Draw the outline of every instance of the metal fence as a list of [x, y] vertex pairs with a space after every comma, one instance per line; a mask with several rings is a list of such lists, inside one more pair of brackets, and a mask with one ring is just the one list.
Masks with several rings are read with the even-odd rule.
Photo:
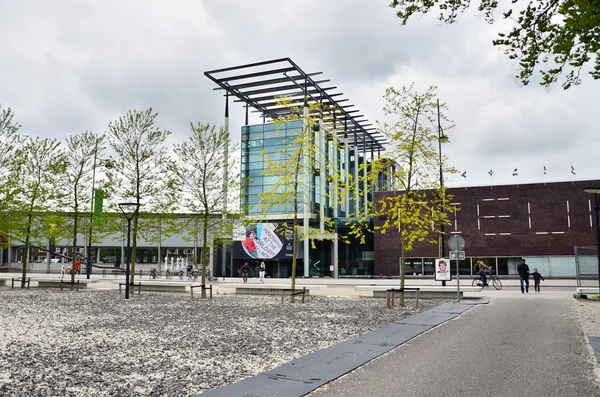
[[577, 287], [598, 287], [599, 281], [597, 247], [593, 246], [575, 246], [574, 249], [576, 267]]

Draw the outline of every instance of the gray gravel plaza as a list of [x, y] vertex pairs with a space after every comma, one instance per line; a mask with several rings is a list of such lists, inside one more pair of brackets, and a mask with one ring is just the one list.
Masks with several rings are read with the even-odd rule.
[[[249, 296], [217, 295], [211, 300], [191, 299], [189, 294], [158, 293], [144, 292], [127, 300], [115, 290], [62, 291], [37, 289], [23, 290], [3, 288], [0, 294], [0, 395], [13, 396], [187, 396], [197, 394], [204, 390], [232, 383], [278, 366], [298, 357], [359, 335], [414, 313], [412, 300], [405, 309], [388, 310], [382, 299], [312, 297], [304, 304], [281, 304], [279, 296]], [[446, 301], [442, 300], [422, 300], [420, 309], [425, 310]]]

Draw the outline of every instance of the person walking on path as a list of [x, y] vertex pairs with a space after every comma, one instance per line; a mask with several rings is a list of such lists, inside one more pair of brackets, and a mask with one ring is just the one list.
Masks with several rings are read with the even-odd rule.
[[529, 276], [530, 274], [528, 265], [525, 263], [525, 259], [522, 259], [520, 264], [517, 267], [517, 271], [519, 275], [520, 279], [520, 284], [521, 292], [523, 293], [527, 292], [528, 294], [529, 284]]
[[483, 288], [487, 288], [489, 287], [487, 281], [487, 275], [490, 270], [490, 267], [486, 264], [485, 263], [482, 258], [479, 258], [479, 259], [476, 265], [476, 271], [480, 276], [482, 280], [483, 284]]
[[75, 266], [75, 270], [76, 274], [80, 274], [80, 271], [81, 263], [79, 259], [76, 259]]
[[242, 266], [241, 271], [242, 269], [243, 283], [247, 283], [248, 277], [249, 267], [247, 262]]
[[266, 271], [266, 267], [264, 261], [260, 264], [259, 272], [260, 282], [263, 282], [264, 284], [264, 279]]
[[531, 274], [534, 280], [534, 291], [538, 292], [539, 294], [540, 290], [540, 279], [545, 281], [542, 275], [539, 273], [537, 268], [533, 268], [533, 273]]

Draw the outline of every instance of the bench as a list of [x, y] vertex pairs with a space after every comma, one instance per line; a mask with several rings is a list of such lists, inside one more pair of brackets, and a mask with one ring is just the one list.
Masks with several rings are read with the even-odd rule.
[[[21, 282], [22, 280], [22, 278], [12, 278], [11, 287], [11, 288], [15, 288], [14, 287], [15, 282]], [[30, 278], [27, 278], [26, 281], [27, 288], [31, 287], [30, 286]]]
[[201, 288], [205, 290], [208, 289], [209, 291], [209, 296], [211, 300], [212, 298], [212, 285], [208, 286], [208, 287], [201, 285], [191, 285], [190, 288], [191, 294], [191, 298], [193, 298], [194, 287], [195, 288]]
[[576, 289], [576, 294], [573, 295], [574, 298], [587, 299], [589, 295], [590, 296], [598, 295], [599, 288], [597, 287], [579, 287], [577, 288]]
[[75, 283], [71, 283], [71, 281], [55, 280], [38, 280], [38, 288], [60, 288], [61, 290], [64, 288], [69, 288], [73, 287], [78, 290], [82, 288], [87, 288], [87, 282], [81, 282], [77, 279]]
[[166, 292], [179, 292], [183, 293], [187, 292], [187, 288], [185, 284], [182, 284], [170, 282], [165, 283], [145, 282], [143, 287], [145, 291]]
[[[448, 286], [444, 287], [440, 286], [412, 286], [408, 288], [419, 288], [419, 298], [427, 298], [431, 299], [438, 298], [455, 298], [457, 295], [457, 291], [456, 286]], [[387, 296], [386, 291], [398, 287], [389, 285], [389, 286], [378, 285], [376, 286], [356, 286], [354, 291], [368, 293], [366, 296], [371, 296], [377, 298], [383, 298]], [[482, 288], [481, 287], [467, 286], [460, 286], [460, 293], [461, 299], [464, 292], [481, 292]], [[416, 297], [417, 291], [405, 289], [404, 296]]]
[[291, 288], [291, 286], [284, 284], [276, 285], [278, 284], [239, 284], [235, 285], [226, 285], [227, 288], [235, 288], [235, 294], [244, 294], [267, 295], [280, 295], [283, 291], [284, 293], [289, 292], [289, 293], [301, 291], [302, 287], [306, 289], [305, 295], [310, 295], [310, 290], [315, 290], [320, 289], [325, 286], [319, 285], [297, 285], [294, 291]]
[[415, 291], [416, 301], [415, 306], [415, 310], [418, 309], [419, 303], [420, 292], [420, 288], [418, 287], [403, 287], [405, 288], [391, 289], [386, 290], [386, 294], [387, 306], [389, 308], [394, 306], [395, 302], [395, 292], [401, 293], [402, 292], [411, 291]]
[[[137, 286], [138, 288], [138, 295], [142, 294], [141, 293], [141, 288], [142, 284], [140, 283], [129, 283], [130, 288], [131, 287], [133, 287]], [[127, 283], [119, 283], [119, 292], [121, 295], [122, 288], [120, 287], [128, 285], [127, 284]], [[131, 290], [134, 294], [134, 289], [132, 289]]]

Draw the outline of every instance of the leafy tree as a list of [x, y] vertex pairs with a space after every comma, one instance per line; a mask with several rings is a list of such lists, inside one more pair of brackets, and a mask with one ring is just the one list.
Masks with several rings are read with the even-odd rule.
[[[292, 255], [291, 288], [295, 291], [297, 266], [298, 244], [308, 238], [314, 248], [314, 240], [322, 239], [324, 230], [307, 225], [307, 234], [301, 233], [302, 227], [298, 214], [300, 207], [311, 203], [311, 189], [315, 189], [310, 182], [305, 180], [304, 170], [308, 167], [313, 173], [326, 178], [329, 188], [328, 192], [321, 192], [322, 196], [319, 200], [337, 200], [337, 205], [343, 201], [346, 189], [351, 189], [353, 184], [349, 175], [350, 183], [345, 184], [341, 183], [343, 171], [335, 168], [335, 161], [331, 161], [318, 151], [316, 142], [319, 134], [330, 134], [324, 140], [332, 152], [341, 148], [334, 126], [333, 131], [319, 131], [319, 119], [322, 118], [324, 122], [333, 122], [332, 110], [315, 103], [307, 103], [304, 107], [293, 106], [291, 98], [279, 98], [279, 106], [287, 106], [291, 111], [275, 120], [279, 125], [301, 122], [302, 124], [297, 135], [286, 139], [282, 139], [283, 148], [273, 153], [263, 151], [262, 155], [265, 163], [263, 174], [274, 177], [273, 181], [260, 196], [260, 206], [264, 217], [274, 210], [281, 213], [293, 214], [291, 228], [285, 221], [279, 228], [279, 232], [285, 236], [292, 235]], [[335, 233], [333, 220], [325, 214], [318, 214], [323, 220], [323, 229]], [[291, 302], [295, 301], [292, 295]]]
[[62, 178], [66, 168], [67, 158], [59, 143], [56, 139], [27, 138], [21, 147], [17, 149], [15, 155], [23, 159], [18, 181], [21, 190], [16, 198], [15, 209], [11, 218], [11, 234], [15, 240], [24, 242], [21, 287], [24, 288], [30, 247], [32, 243], [41, 246], [45, 246], [45, 241], [52, 232], [51, 227], [48, 223], [46, 213], [56, 211], [57, 205], [64, 196], [63, 183]]
[[[169, 160], [164, 142], [171, 133], [167, 130], [161, 130], [154, 124], [158, 115], [150, 108], [143, 111], [131, 110], [124, 116], [113, 122], [109, 123], [108, 142], [116, 154], [114, 158], [110, 158], [107, 162], [107, 178], [109, 183], [114, 189], [113, 211], [119, 211], [115, 204], [124, 201], [137, 203], [144, 206], [140, 209], [145, 213], [168, 212], [175, 199], [172, 182], [168, 177], [166, 170]], [[143, 223], [139, 222], [140, 212], [135, 212], [132, 221], [131, 283], [134, 282], [135, 270], [137, 237], [142, 231]]]
[[[595, 79], [600, 79], [600, 4], [596, 1], [574, 0], [513, 0], [506, 11], [502, 13], [502, 18], [514, 22], [511, 31], [499, 33], [497, 39], [493, 40], [493, 45], [501, 47], [511, 59], [518, 61], [519, 69], [517, 77], [524, 85], [528, 84], [535, 69], [540, 63], [549, 65], [546, 70], [539, 70], [542, 77], [541, 85], [548, 87], [556, 82], [562, 73], [567, 72], [562, 84], [564, 90], [581, 83], [580, 72], [586, 64], [593, 62], [594, 66], [589, 73]], [[401, 18], [403, 26], [413, 14], [417, 18], [436, 9], [440, 11], [439, 20], [445, 23], [455, 23], [459, 15], [471, 6], [470, 0], [393, 0], [389, 6], [397, 9], [397, 16]], [[495, 14], [502, 3], [492, 0], [480, 0], [478, 11], [484, 14], [486, 21], [491, 24], [495, 22]]]
[[235, 158], [226, 158], [226, 153], [237, 150], [235, 146], [229, 150], [231, 143], [230, 135], [226, 128], [216, 129], [213, 125], [197, 123], [191, 124], [192, 134], [189, 139], [181, 144], [174, 145], [175, 160], [171, 163], [169, 167], [182, 191], [182, 207], [199, 216], [190, 218], [185, 227], [195, 236], [201, 233], [202, 273], [201, 278], [202, 286], [202, 298], [206, 297], [205, 285], [206, 277], [206, 267], [209, 261], [209, 244], [213, 244], [216, 237], [232, 234], [233, 224], [232, 219], [221, 215], [224, 202], [234, 200], [239, 190], [239, 175], [229, 175], [226, 179], [223, 174], [226, 164], [228, 169], [233, 169], [235, 165]]
[[[73, 258], [72, 260], [73, 270], [75, 262], [77, 259], [77, 238], [78, 232], [85, 235], [89, 234], [85, 221], [81, 225], [79, 222], [82, 217], [81, 211], [89, 202], [89, 213], [93, 213], [93, 202], [89, 201], [93, 180], [96, 174], [96, 170], [102, 158], [105, 147], [104, 143], [106, 135], [104, 134], [99, 135], [87, 130], [86, 132], [67, 138], [67, 155], [68, 163], [66, 169], [66, 182], [65, 186], [67, 193], [62, 204], [65, 209], [69, 209], [72, 214], [72, 231], [71, 229]], [[72, 270], [71, 280], [73, 283], [75, 279], [75, 271]]]
[[[437, 177], [440, 165], [437, 147], [440, 142], [438, 131], [438, 105], [436, 101], [436, 87], [431, 87], [424, 93], [418, 93], [412, 85], [398, 89], [388, 88], [384, 96], [385, 101], [384, 114], [393, 118], [395, 122], [380, 124], [380, 129], [392, 144], [386, 158], [373, 162], [370, 177], [374, 179], [384, 174], [398, 192], [384, 195], [373, 204], [371, 217], [383, 217], [384, 221], [382, 225], [376, 226], [375, 230], [383, 234], [389, 231], [397, 231], [401, 248], [400, 275], [400, 288], [404, 288], [405, 276], [405, 264], [407, 253], [413, 250], [413, 244], [418, 241], [427, 241], [437, 243], [437, 235], [442, 232], [440, 226], [450, 224], [446, 214], [450, 209], [450, 198], [441, 186]], [[458, 172], [447, 165], [447, 158], [442, 158], [441, 163], [445, 174]], [[452, 123], [441, 111], [448, 109], [444, 103], [440, 107], [440, 119], [451, 125], [446, 130], [452, 128]], [[443, 136], [441, 144], [448, 142], [447, 137]], [[404, 297], [401, 293], [401, 305]]]
[[[17, 150], [23, 141], [23, 138], [17, 133], [21, 126], [14, 119], [14, 112], [9, 108], [3, 108], [0, 104], [0, 147], [3, 147], [0, 151], [0, 231], [4, 233], [8, 232], [8, 223], [9, 219], [8, 215], [13, 206], [15, 197], [19, 191], [18, 177], [23, 158], [15, 154]], [[0, 238], [0, 246], [2, 243], [3, 239]]]

